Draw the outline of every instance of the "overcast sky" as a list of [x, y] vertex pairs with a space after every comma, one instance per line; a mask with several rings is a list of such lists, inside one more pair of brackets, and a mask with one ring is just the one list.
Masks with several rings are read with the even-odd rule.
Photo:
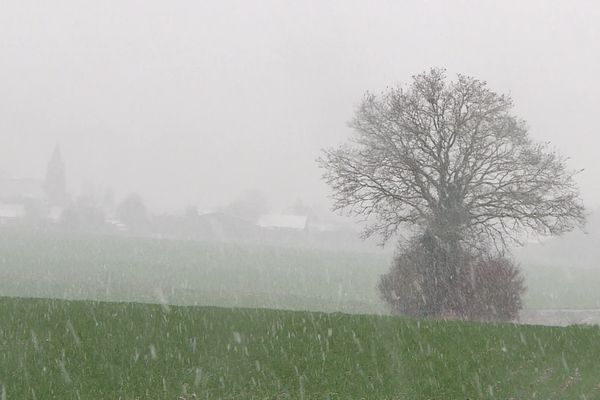
[[487, 80], [494, 90], [512, 94], [516, 113], [528, 121], [532, 137], [550, 142], [571, 159], [570, 167], [587, 169], [578, 179], [588, 206], [600, 206], [600, 75], [600, 3], [595, 1], [414, 1], [178, 1], [57, 1], [0, 0], [0, 177], [42, 177], [53, 146], [60, 142], [67, 166], [69, 190], [75, 194], [89, 181], [101, 191], [110, 186], [120, 197], [130, 192], [140, 192], [155, 209], [172, 209], [195, 203], [207, 208], [228, 201], [244, 190], [257, 189], [268, 195], [277, 207], [301, 198], [308, 203], [325, 203], [328, 191], [314, 162], [321, 148], [341, 143], [350, 136], [346, 124], [365, 91], [381, 91], [387, 86], [408, 81], [410, 76], [435, 66]]

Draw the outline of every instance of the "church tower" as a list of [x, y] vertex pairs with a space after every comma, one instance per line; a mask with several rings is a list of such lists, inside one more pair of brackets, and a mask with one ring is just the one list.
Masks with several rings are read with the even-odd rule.
[[44, 184], [44, 188], [49, 205], [61, 207], [65, 205], [67, 201], [65, 166], [61, 154], [59, 145], [56, 145], [49, 162], [48, 162]]

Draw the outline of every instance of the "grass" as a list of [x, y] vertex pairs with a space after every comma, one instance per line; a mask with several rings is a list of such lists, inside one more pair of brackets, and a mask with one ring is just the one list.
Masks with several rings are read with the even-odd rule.
[[577, 326], [565, 328], [416, 320], [389, 317], [250, 309], [242, 309], [14, 298], [0, 298], [0, 399], [176, 399], [179, 395], [195, 393], [199, 399], [532, 399], [600, 399], [600, 328]]
[[[372, 315], [386, 312], [374, 289], [380, 274], [388, 268], [389, 257], [379, 254], [228, 244], [216, 244], [0, 229], [0, 297], [0, 333], [0, 400], [25, 399], [172, 399], [192, 393], [203, 399], [600, 399], [600, 331], [596, 326], [559, 328], [414, 320]], [[578, 307], [597, 304], [597, 278], [592, 271], [566, 273], [561, 269], [525, 268], [528, 288], [526, 306]], [[356, 313], [348, 314], [274, 310], [268, 308]], [[48, 300], [43, 297], [82, 300], [98, 300], [114, 302]], [[200, 305], [204, 307], [181, 307], [166, 304]], [[230, 308], [205, 307], [211, 304]]]

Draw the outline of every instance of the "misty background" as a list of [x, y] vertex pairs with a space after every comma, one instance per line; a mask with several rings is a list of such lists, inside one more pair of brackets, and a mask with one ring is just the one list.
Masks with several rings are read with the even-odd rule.
[[342, 143], [351, 134], [346, 124], [366, 90], [378, 92], [432, 66], [445, 66], [451, 76], [458, 72], [486, 80], [494, 91], [512, 94], [516, 114], [527, 120], [533, 138], [549, 142], [567, 156], [572, 169], [586, 168], [578, 177], [585, 203], [592, 210], [600, 205], [600, 165], [597, 161], [599, 142], [597, 128], [600, 58], [600, 6], [593, 2], [531, 1], [476, 2], [472, 1], [375, 2], [189, 1], [118, 1], [92, 2], [70, 1], [0, 1], [0, 178], [42, 178], [52, 150], [59, 143], [67, 170], [68, 193], [113, 190], [118, 200], [133, 192], [140, 194], [153, 212], [170, 212], [192, 204], [207, 209], [233, 201], [241, 193], [251, 190], [265, 193], [272, 208], [282, 208], [299, 200], [308, 204], [328, 207], [327, 191], [315, 162], [321, 148]]
[[[597, 398], [600, 351], [600, 99], [600, 1], [590, 0], [253, 0], [0, 0], [0, 354], [0, 400], [28, 398], [307, 398]], [[348, 125], [366, 92], [380, 93], [432, 68], [446, 68], [449, 82], [461, 74], [487, 81], [490, 91], [511, 95], [515, 105], [510, 113], [527, 121], [530, 137], [567, 157], [566, 165], [574, 171], [588, 217], [587, 227], [553, 238], [526, 237], [520, 247], [506, 249], [475, 243], [468, 228], [454, 236], [448, 232], [469, 222], [452, 189], [434, 211], [449, 210], [405, 236], [414, 240], [403, 251], [396, 236], [384, 247], [358, 237], [364, 223], [332, 212], [332, 199], [317, 163], [323, 149], [345, 145], [353, 134]], [[581, 221], [582, 209], [567, 198], [571, 210], [564, 221]], [[402, 297], [415, 301], [414, 315], [395, 307]], [[449, 321], [462, 319], [511, 320], [510, 324]], [[526, 170], [516, 187], [540, 180]], [[502, 160], [532, 161], [533, 155], [513, 157], [512, 147]], [[429, 230], [444, 237], [436, 245]], [[561, 184], [557, 193], [576, 193]], [[432, 317], [433, 321], [403, 317]], [[570, 326], [565, 329], [533, 325]]]

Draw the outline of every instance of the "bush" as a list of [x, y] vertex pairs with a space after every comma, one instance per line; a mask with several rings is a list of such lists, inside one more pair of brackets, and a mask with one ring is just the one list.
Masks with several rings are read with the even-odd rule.
[[392, 264], [390, 271], [381, 277], [378, 288], [382, 297], [390, 307], [393, 314], [417, 317], [449, 317], [476, 320], [511, 320], [516, 318], [522, 306], [521, 297], [524, 292], [523, 279], [517, 266], [510, 260], [502, 256], [490, 257], [475, 257], [459, 247], [451, 250], [440, 244], [433, 235], [424, 234], [399, 251]]
[[466, 317], [475, 320], [498, 320], [507, 321], [516, 319], [522, 307], [522, 296], [525, 292], [524, 281], [519, 269], [512, 260], [501, 256], [477, 261], [472, 267], [469, 275], [463, 278], [468, 284], [470, 291], [468, 307], [466, 311]]

